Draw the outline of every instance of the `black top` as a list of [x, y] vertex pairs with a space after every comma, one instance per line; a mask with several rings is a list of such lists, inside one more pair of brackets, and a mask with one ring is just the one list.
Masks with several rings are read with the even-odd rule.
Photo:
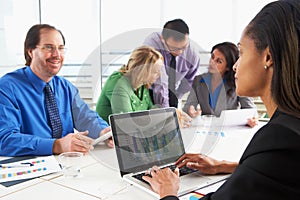
[[[283, 113], [277, 110], [272, 117], [269, 122], [256, 133], [249, 144], [244, 153], [237, 168], [228, 180], [214, 193], [208, 194], [200, 200], [214, 199], [215, 200], [260, 200], [258, 199], [267, 200], [265, 199], [279, 200], [300, 199], [300, 142], [300, 119]], [[170, 196], [162, 199], [164, 200], [174, 200], [179, 198]]]

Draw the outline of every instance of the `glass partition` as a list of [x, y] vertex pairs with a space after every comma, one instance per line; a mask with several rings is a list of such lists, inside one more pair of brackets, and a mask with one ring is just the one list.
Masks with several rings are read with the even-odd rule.
[[37, 0], [28, 0], [24, 1], [20, 0], [7, 0], [3, 1], [0, 1], [0, 64], [0, 77], [4, 74], [15, 69], [24, 65], [25, 61], [23, 51], [24, 41], [27, 30], [34, 24], [39, 23], [39, 6]]

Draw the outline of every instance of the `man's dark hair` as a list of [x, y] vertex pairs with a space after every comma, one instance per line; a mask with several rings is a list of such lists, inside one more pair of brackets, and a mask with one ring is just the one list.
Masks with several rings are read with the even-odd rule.
[[171, 37], [176, 41], [181, 41], [185, 39], [185, 35], [188, 34], [189, 34], [189, 28], [187, 24], [181, 19], [176, 19], [169, 21], [164, 25], [162, 33], [163, 38], [166, 40]]

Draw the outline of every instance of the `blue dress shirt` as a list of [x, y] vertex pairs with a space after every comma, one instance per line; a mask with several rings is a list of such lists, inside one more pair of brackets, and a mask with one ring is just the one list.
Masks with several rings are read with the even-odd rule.
[[[28, 66], [4, 75], [0, 80], [0, 155], [5, 156], [41, 155], [49, 155], [53, 154], [52, 149], [55, 138], [52, 138], [52, 131], [48, 123], [43, 91], [46, 83], [38, 77], [32, 71]], [[82, 131], [88, 130], [91, 138], [97, 138], [101, 130], [109, 125], [94, 111], [90, 110], [87, 104], [80, 98], [78, 89], [67, 80], [62, 77], [54, 76], [49, 83], [54, 93], [62, 122], [63, 129], [62, 134], [62, 138], [75, 130]]]

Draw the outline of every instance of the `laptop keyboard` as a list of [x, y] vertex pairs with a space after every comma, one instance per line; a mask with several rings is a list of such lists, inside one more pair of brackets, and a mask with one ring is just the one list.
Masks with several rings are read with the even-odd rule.
[[[180, 167], [179, 172], [180, 176], [183, 176], [194, 172], [197, 171], [197, 170], [189, 168], [185, 166], [181, 168]], [[142, 176], [148, 176], [152, 177], [150, 176], [152, 175], [144, 173], [140, 173], [140, 174], [133, 175], [133, 177], [148, 184], [149, 184], [148, 182], [142, 179]], [[173, 171], [174, 171], [176, 167], [175, 165], [171, 165], [169, 166], [165, 166], [168, 167]], [[164, 166], [163, 168], [165, 168]]]

